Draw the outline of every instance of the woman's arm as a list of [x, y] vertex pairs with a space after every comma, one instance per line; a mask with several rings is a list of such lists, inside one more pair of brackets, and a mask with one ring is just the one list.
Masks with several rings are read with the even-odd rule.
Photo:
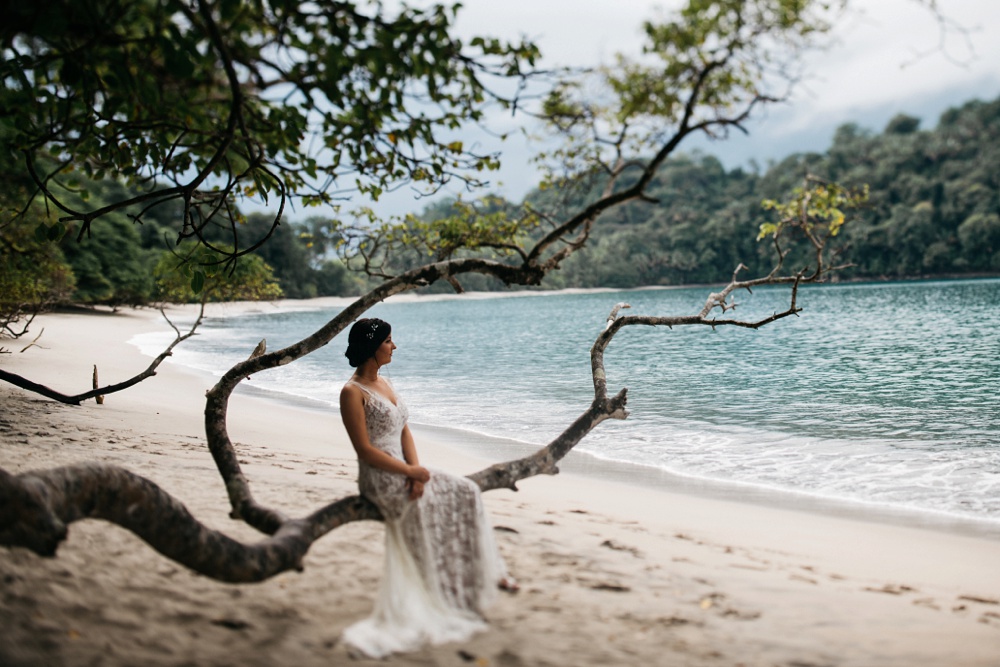
[[405, 461], [412, 465], [419, 465], [419, 461], [413, 437], [409, 429], [408, 425], [404, 425], [401, 437], [401, 445]]
[[363, 394], [360, 388], [347, 384], [342, 390], [340, 396], [340, 408], [343, 421], [350, 439], [359, 459], [372, 466], [390, 472], [400, 474], [419, 482], [426, 482], [430, 476], [428, 471], [417, 464], [399, 460], [372, 446], [369, 440], [364, 413]]
[[[404, 425], [401, 437], [401, 445], [405, 461], [410, 464], [415, 466], [419, 466], [419, 462], [413, 437], [407, 425]], [[423, 495], [424, 481], [411, 478], [406, 481], [410, 491], [410, 499], [415, 500], [419, 498]]]

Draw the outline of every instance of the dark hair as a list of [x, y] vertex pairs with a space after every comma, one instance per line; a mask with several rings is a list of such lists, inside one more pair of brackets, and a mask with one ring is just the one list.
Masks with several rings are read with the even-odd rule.
[[378, 348], [391, 333], [391, 325], [379, 318], [363, 318], [354, 323], [349, 333], [348, 340], [349, 345], [345, 353], [351, 367], [357, 367], [373, 356]]

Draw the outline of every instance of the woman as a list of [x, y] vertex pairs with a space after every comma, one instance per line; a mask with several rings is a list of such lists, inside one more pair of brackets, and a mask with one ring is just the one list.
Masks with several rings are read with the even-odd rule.
[[380, 368], [390, 362], [396, 346], [392, 341], [390, 324], [375, 318], [358, 320], [350, 330], [347, 358], [356, 371], [341, 391], [340, 405], [343, 421], [359, 460], [359, 485], [361, 494], [379, 506], [386, 524], [386, 555], [383, 578], [372, 616], [345, 629], [344, 640], [352, 647], [374, 658], [418, 648], [424, 644], [463, 640], [485, 627], [481, 612], [498, 586], [513, 590], [517, 588], [507, 576], [482, 504], [479, 487], [469, 479], [421, 467], [407, 422], [408, 410], [389, 381], [379, 375]]

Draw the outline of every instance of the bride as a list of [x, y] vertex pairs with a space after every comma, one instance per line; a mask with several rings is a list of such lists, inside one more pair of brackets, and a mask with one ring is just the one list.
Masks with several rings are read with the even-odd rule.
[[379, 369], [390, 362], [395, 348], [389, 323], [373, 318], [357, 320], [350, 331], [346, 356], [356, 371], [340, 392], [340, 408], [345, 427], [359, 458], [359, 491], [380, 509], [386, 524], [385, 560], [383, 577], [372, 615], [344, 630], [343, 639], [352, 648], [372, 657], [414, 650], [425, 644], [464, 640], [485, 627], [482, 611], [492, 598], [497, 587], [516, 591], [516, 584], [507, 575], [482, 503], [479, 487], [469, 479], [421, 467], [407, 422], [408, 410], [388, 380], [379, 376]]

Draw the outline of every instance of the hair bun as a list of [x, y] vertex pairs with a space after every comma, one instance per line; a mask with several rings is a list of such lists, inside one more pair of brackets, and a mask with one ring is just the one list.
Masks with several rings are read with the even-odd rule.
[[391, 326], [386, 322], [377, 318], [363, 318], [354, 323], [349, 333], [348, 340], [349, 344], [345, 354], [351, 367], [356, 368], [373, 356], [378, 348], [391, 333]]

